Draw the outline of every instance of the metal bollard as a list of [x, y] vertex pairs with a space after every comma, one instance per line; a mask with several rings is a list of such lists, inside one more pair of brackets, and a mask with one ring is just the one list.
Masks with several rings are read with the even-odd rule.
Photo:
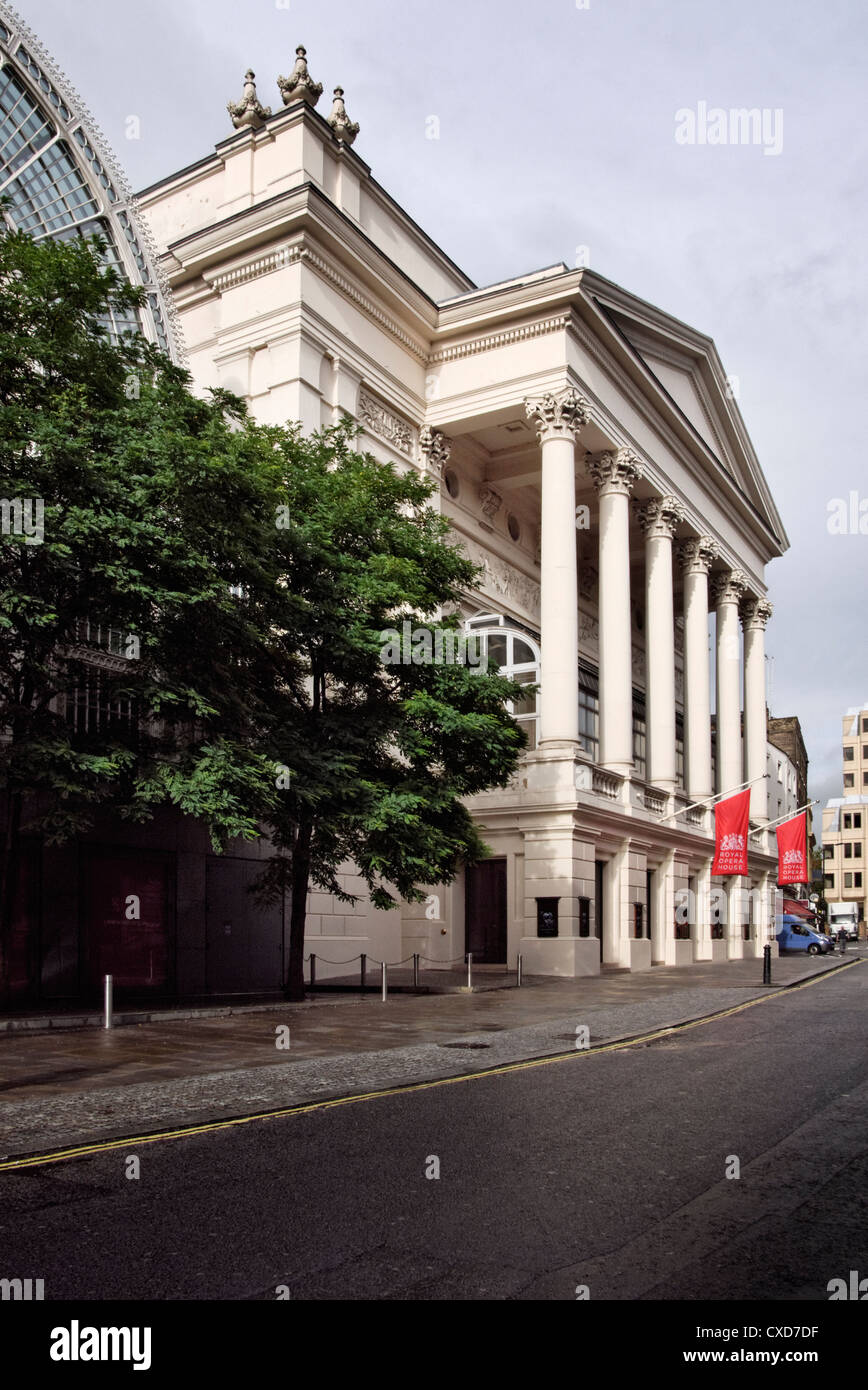
[[107, 974], [104, 978], [104, 1029], [109, 1030], [113, 1028], [113, 975]]
[[316, 955], [312, 953], [310, 957], [310, 987], [311, 989], [315, 988], [316, 982]]
[[472, 953], [469, 952], [467, 956], [467, 988], [472, 990]]
[[414, 953], [413, 958], [413, 988], [418, 990], [419, 986], [419, 973], [420, 957], [419, 953]]
[[516, 973], [517, 977], [516, 982], [517, 987], [522, 987], [522, 955], [520, 952], [517, 956], [517, 962]]
[[365, 990], [366, 980], [366, 967], [367, 957], [365, 953], [362, 953], [360, 958], [361, 962], [360, 973], [360, 986], [361, 990]]
[[762, 983], [769, 986], [772, 982], [771, 971], [771, 956], [772, 954], [770, 945], [765, 945], [763, 951], [763, 976]]
[[381, 1002], [386, 1002], [387, 1000], [388, 987], [387, 982], [387, 966], [384, 960], [381, 964]]

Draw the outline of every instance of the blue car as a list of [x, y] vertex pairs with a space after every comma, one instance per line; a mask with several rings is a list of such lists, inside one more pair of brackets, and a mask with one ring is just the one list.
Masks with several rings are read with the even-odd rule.
[[784, 913], [776, 938], [781, 953], [803, 951], [810, 955], [830, 953], [834, 948], [834, 943], [831, 938], [818, 933], [808, 926], [797, 916]]

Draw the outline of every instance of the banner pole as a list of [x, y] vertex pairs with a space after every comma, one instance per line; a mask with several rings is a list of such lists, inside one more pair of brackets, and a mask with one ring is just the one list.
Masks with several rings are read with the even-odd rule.
[[688, 811], [711, 805], [718, 800], [726, 798], [754, 784], [760, 780], [768, 779], [771, 774], [767, 772], [745, 782], [739, 786], [714, 795], [704, 800], [689, 804], [661, 818], [660, 823], [686, 813]]
[[751, 836], [760, 834], [790, 819], [794, 819], [798, 815], [804, 812], [814, 806], [820, 804], [820, 799], [810, 801], [795, 811], [789, 812], [773, 821], [766, 823], [750, 832]]

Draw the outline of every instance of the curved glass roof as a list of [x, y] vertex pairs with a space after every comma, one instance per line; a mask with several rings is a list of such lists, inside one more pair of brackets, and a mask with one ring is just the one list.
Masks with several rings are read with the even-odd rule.
[[175, 361], [180, 358], [179, 341], [170, 295], [159, 270], [156, 253], [148, 231], [141, 220], [123, 174], [82, 102], [16, 12], [0, 0], [0, 195], [7, 197], [6, 222], [36, 238], [100, 235], [107, 245], [106, 258], [147, 291], [147, 307], [140, 311], [139, 320], [113, 313], [111, 327], [115, 335], [138, 327]]

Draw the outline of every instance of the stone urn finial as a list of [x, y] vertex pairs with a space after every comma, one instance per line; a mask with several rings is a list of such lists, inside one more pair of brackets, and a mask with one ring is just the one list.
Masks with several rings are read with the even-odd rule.
[[294, 101], [305, 101], [311, 106], [315, 106], [322, 95], [322, 83], [314, 81], [307, 69], [307, 50], [301, 42], [295, 52], [295, 66], [288, 77], [278, 77], [277, 82], [285, 106], [291, 106]]
[[239, 103], [227, 102], [227, 109], [236, 128], [249, 127], [253, 129], [260, 129], [264, 124], [264, 120], [272, 114], [270, 107], [263, 107], [257, 98], [255, 82], [255, 73], [249, 68], [245, 75], [242, 99]]
[[358, 123], [350, 121], [343, 101], [344, 89], [339, 86], [334, 89], [334, 96], [333, 107], [328, 122], [337, 138], [344, 143], [351, 145], [359, 132], [360, 128]]

